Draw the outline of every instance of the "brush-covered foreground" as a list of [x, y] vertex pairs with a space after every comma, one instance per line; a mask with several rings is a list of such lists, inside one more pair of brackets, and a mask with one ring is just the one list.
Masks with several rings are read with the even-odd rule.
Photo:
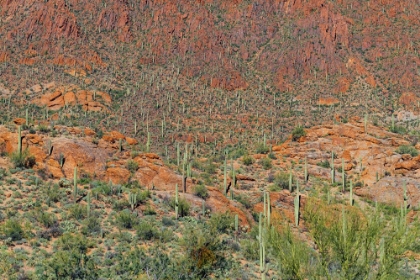
[[[76, 167], [76, 180], [41, 178], [44, 174], [27, 167], [32, 166], [29, 153], [21, 152], [2, 156], [0, 174], [0, 236], [1, 240], [0, 261], [0, 276], [5, 279], [257, 279], [411, 279], [419, 276], [419, 226], [416, 218], [418, 209], [399, 208], [350, 196], [350, 204], [348, 185], [343, 191], [338, 183], [329, 183], [325, 180], [313, 177], [299, 189], [299, 177], [293, 177], [290, 185], [288, 174], [283, 172], [270, 179], [269, 191], [262, 189], [246, 189], [246, 185], [239, 186], [230, 199], [251, 220], [241, 221], [235, 212], [222, 211], [209, 203], [217, 190], [199, 183], [187, 194], [180, 190], [177, 200], [175, 186], [169, 192], [145, 187], [133, 179], [121, 184], [96, 180], [86, 175], [78, 176]], [[243, 156], [229, 167], [229, 177], [242, 176], [249, 171], [255, 175], [277, 168], [276, 155], [272, 153], [259, 160], [256, 168], [255, 157]], [[223, 173], [229, 165], [219, 156], [206, 161], [196, 162], [191, 177], [217, 183], [217, 173]], [[128, 159], [126, 168], [134, 172], [139, 168], [135, 161]]]

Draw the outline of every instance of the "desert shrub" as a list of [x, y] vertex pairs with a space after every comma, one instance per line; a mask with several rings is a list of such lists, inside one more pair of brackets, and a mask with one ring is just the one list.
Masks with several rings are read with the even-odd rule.
[[317, 165], [324, 168], [330, 168], [330, 161], [326, 160], [323, 161], [319, 162], [318, 161]]
[[[191, 207], [189, 203], [185, 198], [181, 197], [179, 197], [178, 202], [178, 206], [179, 216], [182, 217], [188, 216], [190, 211], [190, 207]], [[172, 208], [175, 209], [175, 199], [176, 198], [172, 197], [169, 203]]]
[[56, 184], [55, 183], [52, 187], [50, 186], [49, 185], [46, 189], [46, 193], [49, 201], [54, 202], [58, 202], [62, 196], [63, 196], [61, 191], [58, 185]]
[[227, 212], [223, 213], [216, 213], [212, 215], [208, 222], [209, 222], [210, 227], [211, 227], [215, 229], [220, 233], [227, 233], [233, 230], [234, 228], [234, 217], [231, 213]]
[[259, 245], [257, 240], [253, 239], [243, 239], [241, 243], [242, 253], [247, 260], [255, 260], [259, 259]]
[[401, 145], [403, 146], [399, 146], [396, 151], [399, 154], [409, 154], [413, 157], [417, 156], [419, 154], [417, 149], [415, 147], [408, 145]]
[[404, 258], [404, 253], [418, 238], [419, 231], [418, 222], [410, 225], [406, 225], [406, 217], [397, 214], [384, 217], [380, 207], [375, 211], [364, 212], [356, 208], [343, 208], [340, 212], [335, 205], [324, 205], [310, 199], [305, 206], [304, 217], [311, 236], [318, 247], [318, 255], [320, 270], [324, 275], [332, 279], [379, 279], [386, 275], [388, 279], [400, 279], [399, 272], [399, 263]]
[[126, 200], [128, 199], [122, 198], [124, 199], [114, 200], [112, 203], [112, 209], [116, 211], [120, 211], [126, 209], [130, 207], [130, 203]]
[[[317, 268], [317, 264], [315, 256], [315, 252], [310, 249], [306, 244], [306, 243], [296, 238], [291, 232], [290, 228], [287, 223], [286, 225], [282, 226], [283, 230], [281, 232], [279, 229], [270, 231], [267, 237], [274, 257], [279, 265], [280, 263], [279, 270], [282, 279], [307, 279], [308, 276], [314, 276]], [[254, 243], [252, 248], [250, 243], [248, 250], [250, 257], [257, 257], [249, 251], [252, 249], [258, 249], [258, 244]], [[331, 278], [335, 280], [339, 278]], [[254, 251], [258, 253], [258, 250]]]
[[76, 205], [72, 205], [69, 210], [70, 214], [70, 217], [75, 219], [77, 220], [84, 219], [82, 218], [86, 217], [87, 213], [86, 207], [84, 207], [78, 204], [74, 204]]
[[402, 126], [394, 125], [395, 126], [391, 126], [389, 129], [391, 132], [399, 134], [405, 134], [407, 133], [407, 129], [406, 128]]
[[242, 159], [242, 163], [247, 166], [248, 166], [254, 163], [255, 161], [253, 157], [249, 155], [244, 155]]
[[258, 154], [267, 154], [269, 151], [269, 147], [266, 145], [262, 143], [261, 143], [257, 145], [256, 152]]
[[24, 230], [20, 222], [16, 218], [12, 218], [12, 219], [5, 220], [7, 221], [0, 227], [0, 231], [2, 239], [6, 239], [10, 238], [13, 241], [20, 240], [25, 237], [24, 236]]
[[38, 210], [36, 216], [36, 220], [45, 227], [48, 228], [52, 227], [53, 226], [57, 223], [57, 219], [55, 215], [56, 214], [46, 212], [41, 210]]
[[38, 238], [42, 238], [48, 240], [49, 240], [52, 238], [56, 238], [62, 235], [63, 232], [61, 228], [57, 224], [47, 229], [42, 231], [37, 234]]
[[155, 225], [149, 221], [142, 220], [136, 227], [137, 236], [138, 236], [140, 240], [147, 240], [158, 239], [159, 237], [159, 232]]
[[304, 129], [302, 128], [304, 127], [298, 126], [297, 128], [296, 126], [292, 132], [292, 140], [295, 141], [296, 141], [302, 137], [306, 135], [306, 133]]
[[15, 168], [32, 168], [35, 164], [35, 157], [29, 154], [29, 150], [27, 149], [26, 149], [21, 152], [17, 151], [11, 153], [10, 155], [10, 159], [13, 164]]
[[89, 234], [96, 234], [100, 233], [101, 229], [101, 222], [99, 218], [95, 215], [93, 215], [83, 221], [82, 233], [86, 235]]
[[180, 243], [183, 247], [185, 254], [183, 261], [183, 265], [189, 272], [189, 278], [196, 279], [205, 279], [210, 278], [210, 274], [214, 273], [214, 268], [216, 267], [224, 271], [230, 270], [229, 264], [226, 260], [222, 250], [223, 248], [218, 234], [214, 227], [210, 227], [205, 224], [200, 224], [198, 225], [187, 225], [183, 233], [183, 236]]
[[197, 185], [194, 189], [194, 194], [199, 197], [203, 199], [206, 199], [209, 195], [207, 189], [205, 185]]
[[121, 228], [130, 229], [137, 225], [139, 221], [137, 216], [129, 211], [130, 210], [125, 209], [115, 216], [115, 221], [117, 225]]
[[171, 218], [164, 216], [162, 219], [162, 224], [165, 226], [171, 226], [175, 225], [175, 223], [172, 218]]
[[236, 200], [243, 205], [246, 209], [250, 209], [252, 205], [250, 200], [249, 197], [243, 194], [239, 194], [235, 196], [235, 200]]
[[282, 189], [288, 189], [289, 187], [289, 180], [290, 174], [289, 174], [285, 172], [280, 172], [276, 174], [274, 180], [274, 184], [277, 188]]
[[50, 130], [46, 125], [42, 124], [38, 125], [38, 131], [43, 132], [41, 133], [46, 133], [50, 132]]
[[80, 234], [76, 234], [64, 233], [57, 241], [54, 246], [56, 250], [48, 260], [42, 263], [42, 265], [39, 269], [44, 271], [44, 274], [50, 275], [49, 279], [98, 279], [98, 271], [92, 258], [93, 257], [87, 255], [87, 250], [90, 245], [85, 237]]
[[272, 162], [270, 158], [264, 158], [261, 160], [261, 164], [263, 168], [263, 169], [268, 170], [272, 168]]
[[138, 169], [139, 166], [137, 162], [133, 160], [129, 160], [126, 165], [127, 169], [132, 173], [135, 173]]

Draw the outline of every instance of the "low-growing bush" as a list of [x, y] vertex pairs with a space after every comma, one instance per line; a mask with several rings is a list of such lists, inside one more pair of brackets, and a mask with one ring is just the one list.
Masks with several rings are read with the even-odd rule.
[[408, 145], [401, 145], [403, 146], [399, 146], [396, 151], [399, 154], [409, 154], [413, 157], [417, 156], [419, 154], [417, 149], [415, 147]]
[[197, 185], [194, 189], [194, 194], [199, 197], [203, 199], [206, 199], [209, 195], [207, 189], [208, 188], [204, 185]]
[[272, 168], [272, 162], [270, 158], [264, 158], [261, 160], [261, 164], [263, 168], [263, 169], [268, 170]]
[[159, 232], [155, 225], [149, 221], [144, 221], [144, 220], [140, 222], [136, 227], [137, 236], [138, 236], [140, 240], [147, 240], [158, 239], [159, 237]]
[[302, 128], [304, 127], [298, 126], [297, 128], [296, 126], [292, 132], [292, 140], [295, 141], [299, 140], [302, 137], [306, 135], [306, 133], [304, 129]]
[[122, 211], [118, 214], [115, 217], [116, 224], [121, 228], [130, 229], [137, 225], [139, 221], [137, 216], [126, 209]]
[[247, 166], [248, 166], [254, 163], [255, 161], [253, 157], [249, 155], [244, 155], [242, 159], [242, 163]]

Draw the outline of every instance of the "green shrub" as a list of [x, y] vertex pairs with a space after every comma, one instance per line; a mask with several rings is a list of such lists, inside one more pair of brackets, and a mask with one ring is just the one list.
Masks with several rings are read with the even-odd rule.
[[[190, 211], [190, 207], [191, 207], [188, 201], [183, 197], [179, 197], [178, 201], [178, 205], [179, 217], [183, 217], [188, 216]], [[170, 205], [174, 210], [175, 208], [175, 199], [173, 196], [170, 201]]]
[[155, 226], [154, 224], [149, 221], [144, 221], [144, 220], [140, 222], [136, 227], [137, 236], [138, 236], [140, 240], [147, 240], [158, 239], [159, 237], [159, 232]]
[[139, 166], [137, 162], [133, 160], [129, 160], [126, 165], [128, 170], [132, 173], [135, 173], [137, 171]]
[[280, 172], [275, 175], [274, 182], [274, 186], [280, 189], [288, 189], [289, 187], [289, 182], [290, 174], [289, 174], [285, 172]]
[[13, 164], [15, 168], [31, 168], [35, 165], [36, 161], [35, 162], [35, 157], [29, 154], [29, 150], [27, 149], [26, 149], [20, 153], [19, 151], [12, 152], [10, 155], [10, 159]]
[[304, 127], [298, 126], [297, 128], [296, 126], [292, 132], [292, 140], [295, 141], [296, 141], [302, 137], [306, 135], [306, 133], [304, 129], [302, 128]]
[[261, 160], [261, 164], [263, 168], [263, 169], [268, 170], [272, 168], [272, 162], [270, 158], [264, 158]]
[[197, 185], [194, 189], [194, 194], [199, 197], [203, 199], [206, 199], [209, 195], [207, 189], [205, 185]]
[[243, 164], [247, 166], [252, 165], [255, 161], [253, 157], [249, 155], [245, 155], [244, 157], [243, 155], [242, 162]]
[[72, 205], [69, 210], [70, 212], [70, 217], [71, 217], [77, 220], [84, 219], [82, 218], [86, 217], [87, 213], [86, 207], [84, 207], [78, 204], [74, 204], [76, 205]]
[[121, 228], [130, 229], [134, 227], [134, 226], [138, 224], [138, 217], [136, 216], [127, 209], [125, 209], [118, 214], [116, 215], [115, 220], [117, 225]]
[[82, 233], [86, 235], [89, 234], [99, 234], [101, 230], [101, 222], [99, 218], [97, 216], [93, 215], [83, 221]]
[[24, 236], [24, 232], [23, 228], [21, 224], [16, 218], [11, 218], [13, 219], [9, 219], [1, 226], [0, 231], [3, 239], [5, 239], [9, 238], [13, 241], [20, 240], [25, 237]]
[[235, 196], [235, 200], [241, 203], [246, 209], [250, 209], [252, 206], [251, 202], [248, 196], [247, 196], [243, 194], [239, 194]]
[[258, 241], [253, 239], [249, 240], [250, 239], [243, 239], [241, 243], [242, 252], [244, 256], [247, 260], [258, 260], [259, 258], [259, 246]]
[[230, 213], [226, 212], [224, 213], [216, 213], [212, 215], [209, 221], [210, 227], [214, 228], [215, 229], [220, 233], [227, 233], [234, 230], [234, 216]]
[[408, 145], [401, 145], [403, 146], [399, 146], [396, 151], [399, 154], [409, 154], [413, 157], [418, 156], [418, 151], [415, 147]]
[[390, 132], [401, 134], [405, 134], [407, 133], [407, 129], [405, 127], [401, 126], [399, 126], [395, 125], [393, 128], [392, 126], [389, 128]]
[[263, 144], [264, 143], [261, 143], [257, 145], [256, 152], [258, 154], [267, 154], [269, 152], [269, 148], [268, 146]]
[[330, 168], [330, 161], [326, 160], [320, 162], [318, 162], [317, 165], [318, 166], [325, 168]]

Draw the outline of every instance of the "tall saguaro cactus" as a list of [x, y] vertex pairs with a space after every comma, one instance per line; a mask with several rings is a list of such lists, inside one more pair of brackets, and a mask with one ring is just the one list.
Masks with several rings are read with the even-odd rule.
[[179, 213], [179, 207], [178, 192], [178, 184], [176, 184], [175, 193], [175, 209], [176, 219], [178, 219]]
[[21, 127], [19, 124], [18, 129], [18, 153], [20, 157], [22, 153], [22, 142], [21, 131]]
[[295, 226], [298, 226], [299, 224], [299, 218], [300, 202], [300, 194], [298, 189], [295, 197], [294, 200], [294, 212], [295, 222]]
[[77, 193], [78, 192], [77, 185], [77, 167], [75, 167], [74, 170], [74, 188], [73, 193], [74, 203], [76, 203]]
[[227, 161], [225, 156], [224, 165], [224, 184], [223, 182], [224, 186], [224, 194], [227, 195]]
[[334, 184], [335, 182], [335, 174], [334, 159], [334, 153], [332, 150], [331, 159], [331, 183]]

